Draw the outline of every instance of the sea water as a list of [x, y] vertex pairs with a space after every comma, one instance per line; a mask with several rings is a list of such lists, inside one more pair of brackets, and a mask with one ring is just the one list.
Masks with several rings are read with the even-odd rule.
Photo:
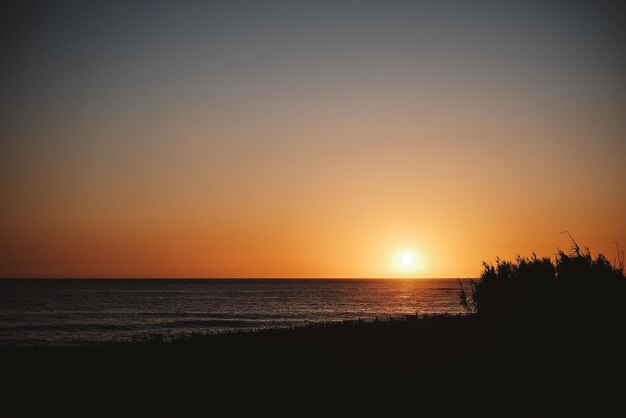
[[456, 314], [465, 312], [459, 302], [460, 281], [448, 279], [322, 279], [318, 280], [306, 279], [153, 279], [149, 280], [91, 279], [0, 280], [0, 345], [74, 344], [95, 343], [119, 340], [130, 340], [152, 334], [174, 335], [295, 326], [316, 322], [382, 318], [402, 315], [444, 313]]

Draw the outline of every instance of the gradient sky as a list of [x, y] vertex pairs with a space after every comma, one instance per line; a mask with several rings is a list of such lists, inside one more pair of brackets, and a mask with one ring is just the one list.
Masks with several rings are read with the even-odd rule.
[[398, 248], [413, 248], [425, 261], [418, 277], [465, 277], [479, 274], [482, 260], [530, 254], [548, 255], [570, 244], [559, 232], [568, 229], [580, 243], [614, 258], [616, 240], [626, 248], [626, 8], [624, 2], [348, 1], [273, 2], [103, 1], [15, 1], [0, 5], [1, 49], [0, 122], [0, 277], [388, 277], [396, 274], [389, 264]]

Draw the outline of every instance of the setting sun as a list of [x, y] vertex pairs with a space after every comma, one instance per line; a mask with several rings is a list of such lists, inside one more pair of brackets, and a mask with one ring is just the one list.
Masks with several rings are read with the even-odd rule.
[[403, 249], [396, 252], [393, 257], [392, 262], [392, 267], [395, 272], [403, 275], [416, 273], [423, 268], [423, 261], [421, 257], [415, 250], [409, 249]]

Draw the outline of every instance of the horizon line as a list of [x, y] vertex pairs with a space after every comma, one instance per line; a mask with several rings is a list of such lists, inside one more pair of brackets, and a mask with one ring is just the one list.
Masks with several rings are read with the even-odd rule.
[[151, 277], [147, 276], [137, 277], [118, 277], [96, 276], [92, 277], [84, 276], [69, 276], [71, 277], [57, 276], [46, 277], [42, 276], [8, 276], [6, 277], [0, 277], [0, 280], [448, 280], [471, 279], [475, 279], [475, 277], [294, 277], [215, 277]]

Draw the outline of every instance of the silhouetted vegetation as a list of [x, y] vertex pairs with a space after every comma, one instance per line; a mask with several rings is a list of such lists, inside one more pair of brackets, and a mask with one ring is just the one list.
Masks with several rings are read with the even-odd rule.
[[623, 269], [624, 253], [617, 248], [617, 259], [611, 263], [602, 253], [594, 258], [587, 247], [583, 252], [572, 238], [572, 246], [567, 254], [559, 249], [553, 258], [546, 257], [540, 258], [533, 254], [529, 258], [519, 256], [513, 261], [497, 259], [495, 264], [485, 263], [479, 279], [471, 282], [469, 291], [461, 286], [460, 301], [468, 312], [491, 318], [502, 319], [519, 319], [528, 320], [534, 317], [543, 319], [609, 316], [613, 318], [624, 316], [624, 300], [626, 296], [626, 282]]

